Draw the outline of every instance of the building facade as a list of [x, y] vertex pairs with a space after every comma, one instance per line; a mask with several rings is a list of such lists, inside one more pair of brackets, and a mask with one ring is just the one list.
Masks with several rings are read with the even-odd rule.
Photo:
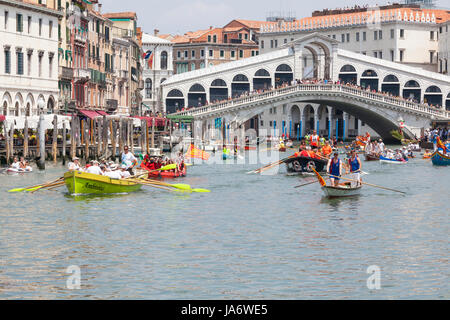
[[26, 2], [9, 0], [0, 0], [0, 41], [2, 49], [0, 53], [0, 60], [3, 64], [0, 68], [0, 80], [1, 114], [9, 116], [29, 116], [44, 113], [53, 113], [57, 111], [59, 91], [58, 86], [58, 21], [62, 16], [61, 12], [56, 10]]
[[449, 67], [448, 67], [450, 59], [450, 21], [445, 22], [439, 25], [439, 39], [438, 62], [438, 73], [449, 74]]
[[[325, 35], [339, 42], [341, 48], [377, 58], [421, 68], [434, 72], [438, 72], [439, 30], [439, 24], [450, 19], [450, 15], [447, 10], [423, 9], [418, 5], [406, 5], [396, 4], [371, 8], [359, 8], [347, 10], [337, 10], [331, 11], [327, 10], [314, 12], [312, 17], [306, 18], [292, 22], [280, 22], [276, 25], [270, 24], [261, 26], [260, 43], [260, 49], [262, 53], [271, 51], [305, 35], [315, 32]], [[303, 63], [306, 67], [305, 77], [314, 78], [314, 72], [311, 68], [313, 59], [320, 59], [320, 51], [319, 57], [312, 55], [306, 57]]]
[[143, 65], [143, 72], [144, 90], [142, 91], [144, 110], [146, 113], [151, 111], [154, 113], [163, 111], [160, 103], [161, 99], [160, 92], [160, 87], [163, 82], [173, 75], [173, 42], [157, 37], [157, 30], [154, 36], [144, 33], [142, 40], [142, 45], [143, 53], [149, 55], [148, 59], [144, 60]]

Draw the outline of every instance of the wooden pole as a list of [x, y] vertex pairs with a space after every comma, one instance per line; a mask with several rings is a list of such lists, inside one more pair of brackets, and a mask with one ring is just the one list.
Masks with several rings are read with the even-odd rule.
[[125, 119], [121, 118], [119, 120], [119, 153], [122, 152], [124, 146], [123, 135], [124, 126], [123, 121]]
[[11, 125], [10, 134], [10, 149], [11, 157], [14, 157], [14, 121]]
[[109, 125], [105, 115], [104, 114], [102, 121], [103, 119], [102, 128], [103, 128], [102, 133], [102, 152], [104, 156], [105, 154], [105, 158], [107, 158], [106, 156], [108, 149], [108, 135]]
[[146, 140], [145, 138], [146, 142], [146, 150], [147, 154], [151, 155], [150, 154], [149, 145], [149, 125], [148, 120], [145, 120], [145, 132]]
[[56, 165], [57, 161], [57, 156], [58, 152], [57, 147], [57, 142], [58, 124], [58, 119], [57, 115], [54, 115], [53, 126], [53, 144], [52, 148], [53, 156], [53, 161]]
[[64, 166], [66, 162], [66, 142], [67, 138], [66, 133], [66, 121], [63, 121], [63, 125], [62, 140], [62, 160]]
[[112, 120], [111, 140], [112, 146], [112, 160], [115, 161], [116, 159], [117, 149], [116, 151], [117, 145], [117, 138], [116, 140], [117, 134], [117, 122], [114, 120]]
[[170, 147], [170, 151], [172, 151], [173, 146], [172, 141], [172, 125], [173, 125], [171, 120], [169, 120], [169, 137], [170, 139], [169, 143]]
[[130, 147], [131, 153], [134, 154], [134, 123], [133, 119], [130, 119], [129, 122], [129, 129]]
[[38, 168], [41, 170], [45, 170], [45, 157], [46, 153], [45, 142], [45, 138], [44, 119], [44, 115], [41, 114], [39, 120], [39, 131], [38, 129], [39, 137], [40, 151], [40, 155], [38, 163]]
[[155, 119], [156, 118], [152, 117], [152, 125], [151, 142], [151, 147], [152, 149], [155, 148]]
[[5, 136], [6, 148], [6, 161], [8, 166], [10, 163], [10, 156], [11, 158], [10, 151], [10, 138], [9, 131], [7, 127], [7, 122], [5, 122], [4, 127]]
[[25, 120], [24, 129], [24, 148], [23, 155], [25, 159], [28, 157], [29, 142], [28, 127], [28, 120], [26, 116]]
[[102, 124], [100, 119], [98, 118], [96, 119], [97, 125], [97, 144], [96, 142], [97, 148], [97, 158], [100, 158], [102, 150]]
[[87, 119], [82, 121], [85, 123], [84, 128], [84, 138], [85, 150], [84, 154], [85, 162], [88, 163], [90, 155], [90, 139], [88, 123], [89, 120]]
[[72, 160], [75, 156], [75, 129], [76, 117], [73, 117], [70, 122], [71, 123], [70, 136], [71, 149], [70, 152], [70, 157]]
[[144, 129], [145, 131], [144, 122], [146, 120], [141, 120], [140, 123], [140, 132], [138, 136], [138, 142], [139, 146], [141, 149], [142, 153], [145, 153], [145, 142]]

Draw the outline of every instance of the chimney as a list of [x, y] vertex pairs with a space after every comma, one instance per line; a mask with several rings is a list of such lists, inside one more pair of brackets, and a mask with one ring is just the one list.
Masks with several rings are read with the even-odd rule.
[[102, 5], [101, 3], [98, 3], [98, 12], [101, 13]]
[[159, 34], [159, 30], [158, 29], [154, 29], [154, 36], [157, 36]]
[[210, 30], [214, 29], [213, 28], [213, 26], [210, 26]]

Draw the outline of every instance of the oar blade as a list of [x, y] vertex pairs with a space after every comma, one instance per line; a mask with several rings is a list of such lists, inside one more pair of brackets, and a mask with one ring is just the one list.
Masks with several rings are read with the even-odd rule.
[[192, 189], [192, 192], [201, 193], [211, 193], [211, 190], [199, 188], [195, 188], [197, 189]]
[[172, 184], [171, 186], [177, 189], [184, 190], [192, 190], [191, 186], [186, 184]]
[[33, 192], [38, 190], [44, 187], [42, 186], [38, 186], [40, 187], [36, 187], [24, 190], [27, 192]]
[[17, 189], [12, 189], [7, 192], [12, 193], [22, 192], [26, 190], [26, 188], [15, 188]]

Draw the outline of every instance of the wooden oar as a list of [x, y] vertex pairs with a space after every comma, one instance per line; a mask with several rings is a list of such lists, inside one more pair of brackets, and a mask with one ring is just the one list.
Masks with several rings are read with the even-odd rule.
[[23, 188], [12, 189], [7, 192], [11, 193], [16, 192], [22, 192], [31, 189], [43, 186], [44, 185], [50, 184], [61, 180], [65, 178], [63, 177], [61, 177], [57, 179], [53, 181], [52, 181], [37, 185]]
[[48, 184], [33, 188], [25, 190], [27, 192], [33, 193], [39, 190], [55, 186], [62, 185], [66, 182], [63, 181], [58, 181], [60, 182], [56, 182]]
[[361, 182], [353, 179], [345, 178], [341, 176], [342, 177], [338, 177], [341, 179], [353, 182], [362, 183], [362, 184], [386, 190], [400, 193], [405, 194], [407, 193], [405, 192], [389, 188], [376, 185], [364, 182]]
[[190, 185], [186, 184], [170, 184], [156, 180], [146, 179], [140, 179], [145, 181], [147, 181], [145, 182], [163, 186], [170, 187], [185, 191], [202, 192], [204, 193], [212, 191], [206, 189], [202, 189], [196, 188], [198, 189], [192, 189], [192, 187]]
[[260, 173], [270, 169], [281, 164], [290, 159], [295, 157], [297, 156], [293, 155], [289, 157], [281, 160], [277, 162], [269, 164], [261, 168], [248, 172], [247, 173], [247, 174], [256, 173]]

